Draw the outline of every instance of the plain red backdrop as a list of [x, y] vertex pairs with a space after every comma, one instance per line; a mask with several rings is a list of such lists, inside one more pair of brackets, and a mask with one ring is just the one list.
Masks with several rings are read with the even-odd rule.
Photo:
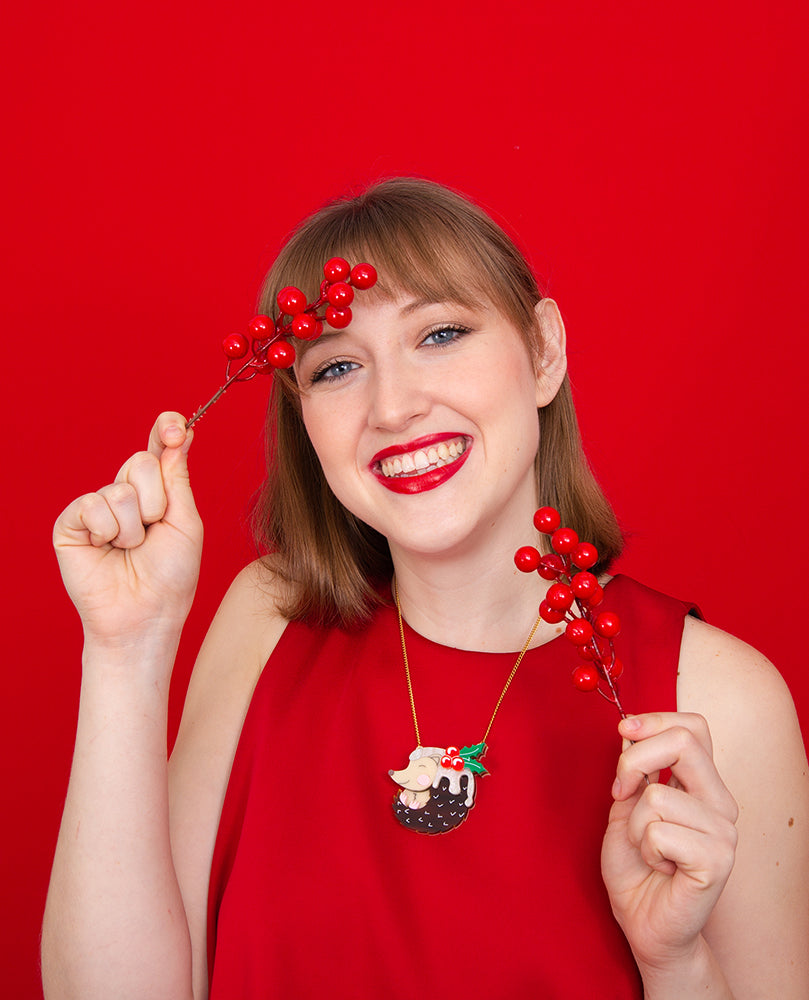
[[[50, 523], [73, 496], [109, 481], [126, 455], [143, 445], [154, 416], [162, 408], [194, 409], [222, 380], [221, 338], [250, 319], [259, 279], [290, 227], [322, 202], [384, 175], [406, 173], [431, 177], [466, 191], [511, 227], [561, 307], [569, 327], [571, 370], [588, 451], [629, 535], [620, 568], [663, 590], [699, 601], [709, 619], [760, 647], [778, 663], [793, 689], [804, 723], [809, 714], [802, 615], [809, 599], [804, 458], [807, 291], [806, 5], [796, 2], [637, 3], [427, 4], [342, 8], [317, 0], [301, 3], [104, 3], [18, 5], [2, 38], [6, 193], [1, 302], [5, 313], [5, 670], [3, 993], [23, 1000], [38, 997], [37, 932], [69, 767], [79, 684], [80, 630], [50, 552]], [[198, 643], [229, 579], [252, 554], [245, 525], [246, 500], [261, 478], [262, 385], [234, 389], [201, 424], [192, 459], [195, 485], [207, 532], [202, 581], [177, 666], [172, 730]]]

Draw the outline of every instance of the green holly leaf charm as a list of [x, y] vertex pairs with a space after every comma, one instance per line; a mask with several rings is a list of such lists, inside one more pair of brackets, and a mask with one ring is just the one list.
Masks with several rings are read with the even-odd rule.
[[483, 755], [486, 749], [486, 744], [483, 742], [472, 746], [464, 747], [460, 750], [460, 755], [464, 762], [466, 768], [474, 774], [485, 775], [489, 773], [478, 758]]

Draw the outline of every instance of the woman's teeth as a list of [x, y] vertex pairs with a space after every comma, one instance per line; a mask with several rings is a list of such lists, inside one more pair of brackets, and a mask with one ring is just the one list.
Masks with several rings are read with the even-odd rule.
[[386, 477], [420, 475], [427, 471], [447, 465], [454, 461], [463, 454], [466, 449], [466, 439], [461, 437], [447, 441], [442, 441], [437, 445], [385, 459], [379, 463], [381, 473]]

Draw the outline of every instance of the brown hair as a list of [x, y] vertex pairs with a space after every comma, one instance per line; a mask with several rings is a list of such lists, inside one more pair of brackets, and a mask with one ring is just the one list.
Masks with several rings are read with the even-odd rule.
[[[274, 314], [276, 293], [287, 284], [301, 288], [310, 302], [317, 297], [324, 262], [333, 256], [374, 263], [380, 277], [373, 294], [391, 297], [404, 292], [421, 299], [473, 305], [485, 298], [510, 319], [525, 338], [533, 357], [541, 356], [541, 336], [534, 311], [541, 294], [529, 264], [511, 239], [487, 214], [459, 194], [430, 181], [398, 177], [375, 185], [358, 196], [334, 202], [304, 221], [285, 244], [265, 280], [259, 300], [259, 312]], [[289, 618], [353, 628], [362, 625], [382, 599], [378, 588], [393, 572], [387, 540], [348, 512], [330, 490], [304, 427], [294, 375], [280, 372], [274, 376], [268, 414], [268, 476], [255, 502], [253, 514], [254, 535], [261, 550], [271, 553], [272, 569], [289, 585], [287, 606], [280, 608]], [[596, 545], [600, 558], [594, 572], [601, 572], [621, 552], [622, 538], [615, 516], [586, 462], [567, 376], [555, 398], [539, 411], [540, 443], [536, 464], [539, 504], [557, 507], [565, 524]]]

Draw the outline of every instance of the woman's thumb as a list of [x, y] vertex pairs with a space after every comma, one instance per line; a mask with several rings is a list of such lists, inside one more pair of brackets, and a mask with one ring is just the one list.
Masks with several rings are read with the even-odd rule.
[[179, 446], [166, 446], [160, 456], [160, 462], [167, 502], [166, 519], [175, 520], [185, 512], [196, 514], [196, 508], [190, 482], [188, 466], [188, 454], [193, 438], [193, 432], [189, 431]]

